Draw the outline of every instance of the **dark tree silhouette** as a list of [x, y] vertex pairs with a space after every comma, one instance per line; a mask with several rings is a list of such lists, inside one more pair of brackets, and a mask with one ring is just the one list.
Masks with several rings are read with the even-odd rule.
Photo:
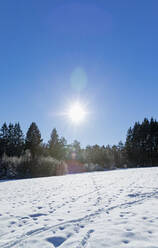
[[19, 123], [15, 123], [14, 130], [14, 156], [19, 156], [17, 157], [21, 156], [24, 150], [24, 136]]
[[26, 144], [25, 148], [30, 150], [32, 157], [33, 158], [35, 158], [37, 154], [38, 155], [39, 155], [40, 147], [41, 141], [42, 143], [41, 134], [38, 128], [38, 127], [35, 122], [32, 122], [32, 123], [29, 128], [27, 132], [26, 137], [25, 144]]
[[1, 158], [3, 154], [7, 152], [8, 140], [8, 127], [6, 123], [7, 122], [5, 122], [0, 130], [0, 156]]
[[133, 128], [130, 128], [127, 133], [126, 143], [125, 144], [125, 148], [129, 164], [131, 164], [131, 166], [141, 165], [146, 166], [158, 165], [158, 122], [152, 118], [151, 118], [150, 122], [147, 118], [144, 118], [144, 120], [141, 124], [138, 122], [135, 123]]
[[57, 159], [63, 159], [65, 157], [66, 149], [66, 143], [67, 145], [66, 139], [62, 137], [61, 139], [60, 139], [56, 129], [54, 128], [52, 131], [50, 139], [48, 142], [48, 148], [50, 156]]

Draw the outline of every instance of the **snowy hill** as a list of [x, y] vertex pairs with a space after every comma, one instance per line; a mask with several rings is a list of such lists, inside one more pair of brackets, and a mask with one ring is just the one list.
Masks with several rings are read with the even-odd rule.
[[32, 247], [44, 248], [53, 247], [80, 248], [84, 247], [89, 248], [100, 248], [104, 247], [113, 248], [123, 247], [138, 248], [158, 248], [158, 168], [148, 168], [144, 169], [134, 169], [80, 174], [57, 177], [42, 178], [22, 180], [6, 181], [0, 181], [0, 247], [19, 247], [34, 248]]

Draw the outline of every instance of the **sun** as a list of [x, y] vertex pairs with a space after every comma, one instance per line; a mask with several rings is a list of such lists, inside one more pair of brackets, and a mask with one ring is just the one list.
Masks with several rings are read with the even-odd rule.
[[71, 122], [75, 124], [79, 124], [85, 120], [86, 116], [86, 112], [83, 105], [82, 104], [77, 102], [78, 103], [75, 103], [69, 108], [68, 113], [68, 117], [71, 121]]

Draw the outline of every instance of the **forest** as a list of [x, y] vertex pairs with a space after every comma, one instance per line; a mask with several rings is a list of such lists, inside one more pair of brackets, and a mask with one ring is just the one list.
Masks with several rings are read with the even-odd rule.
[[129, 128], [127, 132], [126, 139], [124, 143], [120, 141], [117, 145], [110, 146], [110, 145], [103, 146], [95, 145], [82, 148], [79, 141], [75, 140], [72, 144], [68, 144], [64, 137], [59, 137], [59, 136], [55, 127], [51, 133], [50, 138], [47, 143], [43, 142], [40, 131], [36, 123], [32, 122], [25, 136], [19, 123], [11, 124], [4, 123], [0, 129], [0, 178], [24, 178], [57, 175], [57, 169], [62, 168], [60, 174], [68, 174], [66, 162], [71, 159], [81, 162], [87, 171], [98, 170], [106, 170], [120, 168], [142, 167], [157, 166], [158, 164], [158, 122], [152, 118], [149, 120], [145, 117], [142, 123], [135, 122], [134, 126]]

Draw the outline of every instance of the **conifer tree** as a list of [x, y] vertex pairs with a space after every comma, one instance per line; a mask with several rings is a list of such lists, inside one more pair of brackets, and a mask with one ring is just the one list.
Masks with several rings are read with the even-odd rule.
[[5, 153], [7, 153], [8, 139], [8, 127], [6, 123], [4, 123], [1, 128], [0, 131], [0, 157]]
[[158, 163], [158, 122], [152, 118], [151, 118], [150, 122], [146, 117], [140, 125], [137, 121], [134, 125], [134, 127], [129, 129], [127, 135], [125, 147], [127, 156], [130, 163], [134, 165], [148, 166], [157, 165]]
[[61, 137], [63, 138], [60, 139], [58, 134], [56, 128], [54, 128], [51, 133], [51, 136], [49, 141], [48, 142], [48, 147], [50, 156], [52, 156], [54, 158], [59, 159], [63, 159], [65, 157], [66, 149], [66, 143], [67, 143], [65, 138]]
[[19, 156], [22, 155], [24, 148], [24, 136], [19, 123], [15, 123], [14, 130], [14, 152], [15, 150], [14, 154], [15, 156]]
[[25, 143], [26, 145], [26, 149], [29, 149], [31, 153], [33, 159], [34, 157], [35, 159], [36, 154], [37, 156], [40, 150], [40, 145], [42, 141], [41, 136], [41, 134], [38, 128], [38, 127], [35, 122], [32, 122], [32, 123], [29, 128], [27, 132], [26, 137]]
[[8, 139], [7, 152], [6, 152], [8, 156], [14, 156], [15, 155], [14, 146], [15, 139], [14, 134], [14, 126], [11, 122], [8, 126]]

